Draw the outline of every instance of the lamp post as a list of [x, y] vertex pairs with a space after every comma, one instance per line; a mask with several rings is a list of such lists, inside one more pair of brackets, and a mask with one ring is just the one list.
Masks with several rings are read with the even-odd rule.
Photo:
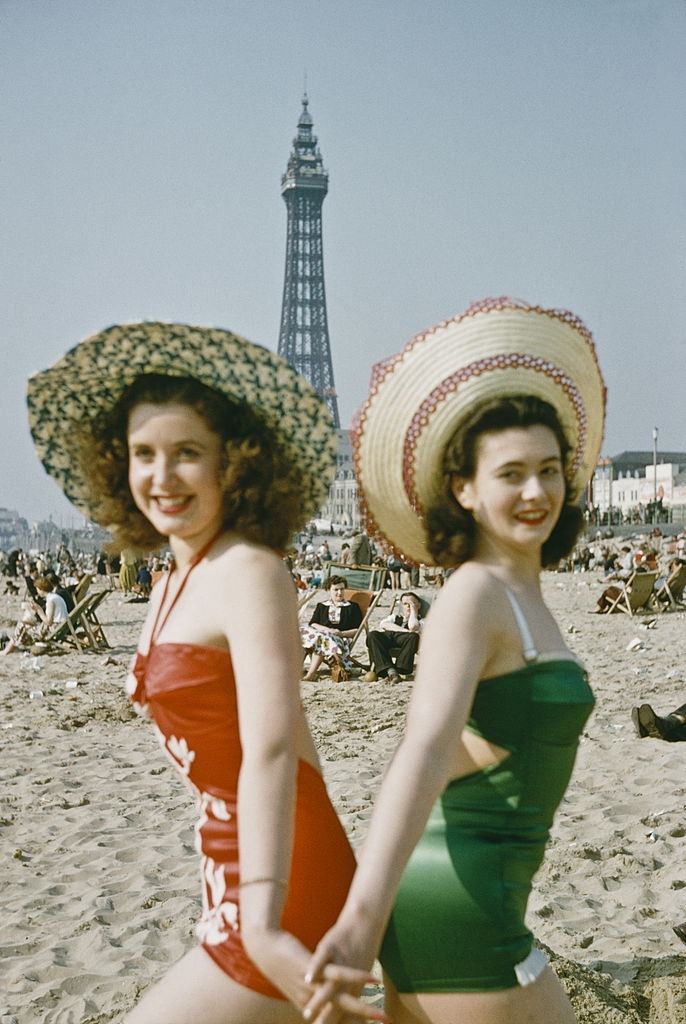
[[653, 523], [657, 523], [657, 450], [658, 428], [654, 426], [652, 435], [653, 437], [653, 504]]

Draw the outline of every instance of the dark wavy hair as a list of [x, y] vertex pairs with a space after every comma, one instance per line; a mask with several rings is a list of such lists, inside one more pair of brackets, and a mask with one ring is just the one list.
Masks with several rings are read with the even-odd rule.
[[515, 427], [546, 426], [553, 432], [559, 444], [566, 481], [565, 500], [559, 517], [549, 537], [542, 546], [541, 561], [543, 566], [555, 565], [572, 550], [583, 524], [583, 514], [578, 506], [568, 501], [570, 445], [565, 435], [555, 410], [549, 403], [530, 395], [519, 395], [490, 401], [482, 405], [462, 423], [446, 446], [443, 460], [444, 480], [440, 497], [427, 511], [425, 521], [427, 543], [436, 564], [446, 567], [458, 566], [473, 557], [476, 541], [476, 523], [472, 514], [458, 503], [451, 490], [451, 479], [456, 476], [467, 480], [472, 479], [476, 470], [477, 442], [482, 433], [495, 432]]
[[113, 535], [112, 551], [126, 547], [145, 552], [157, 550], [166, 542], [134, 503], [128, 484], [128, 424], [131, 411], [141, 403], [164, 404], [178, 403], [193, 409], [220, 439], [223, 446], [221, 486], [223, 491], [223, 524], [244, 538], [278, 550], [286, 548], [293, 534], [303, 527], [308, 518], [296, 467], [287, 458], [274, 432], [246, 405], [237, 403], [192, 378], [147, 373], [139, 377], [124, 392], [114, 406], [80, 429], [78, 436], [80, 470], [87, 484], [89, 505], [94, 519], [107, 527]]

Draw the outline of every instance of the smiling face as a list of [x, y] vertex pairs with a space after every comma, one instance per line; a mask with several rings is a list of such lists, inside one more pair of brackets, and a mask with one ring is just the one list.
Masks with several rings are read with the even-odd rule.
[[144, 402], [132, 408], [128, 421], [129, 485], [135, 504], [160, 534], [172, 538], [176, 537], [199, 547], [220, 530], [223, 514], [223, 495], [220, 483], [222, 460], [222, 446], [219, 436], [210, 429], [203, 417], [190, 406], [178, 403], [155, 404]]
[[486, 432], [479, 436], [476, 446], [476, 465], [473, 477], [467, 481], [454, 476], [451, 486], [454, 496], [463, 508], [471, 512], [477, 525], [477, 544], [511, 549], [519, 553], [537, 552], [550, 535], [559, 517], [565, 499], [565, 483], [559, 442], [551, 429], [541, 424]]

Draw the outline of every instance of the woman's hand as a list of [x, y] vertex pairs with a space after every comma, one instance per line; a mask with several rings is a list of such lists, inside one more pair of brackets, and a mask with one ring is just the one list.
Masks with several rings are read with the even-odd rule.
[[294, 935], [280, 929], [266, 930], [243, 935], [244, 944], [250, 957], [259, 968], [306, 1017], [306, 1008], [311, 1004], [316, 1006], [318, 1012], [326, 1006], [327, 1021], [381, 1019], [378, 1009], [356, 998], [368, 980], [368, 972], [355, 970], [345, 966], [324, 965], [320, 971], [317, 983], [306, 977], [312, 954]]
[[[334, 1008], [343, 1005], [342, 998], [346, 992], [352, 997], [358, 996], [365, 981], [373, 981], [369, 974], [381, 941], [382, 931], [369, 921], [358, 918], [345, 920], [342, 915], [338, 921], [320, 941], [310, 961], [307, 978], [317, 987], [305, 1010], [304, 1017], [315, 1024], [333, 1024], [341, 1018]], [[386, 1020], [385, 1015], [375, 1011], [376, 1015], [366, 1014], [371, 1019]], [[351, 970], [355, 980], [350, 981], [348, 975]]]

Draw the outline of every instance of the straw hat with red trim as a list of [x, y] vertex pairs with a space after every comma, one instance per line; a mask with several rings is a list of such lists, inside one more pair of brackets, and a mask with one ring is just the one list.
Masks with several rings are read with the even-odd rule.
[[531, 394], [554, 406], [571, 447], [568, 477], [569, 499], [578, 501], [595, 468], [603, 436], [606, 391], [591, 334], [578, 317], [565, 310], [548, 310], [505, 297], [480, 301], [457, 316], [417, 335], [396, 355], [373, 366], [369, 397], [358, 413], [353, 434], [354, 457], [363, 510], [369, 532], [387, 546], [417, 563], [433, 564], [422, 525], [425, 512], [442, 492], [444, 450], [460, 423], [483, 402], [510, 395]]

